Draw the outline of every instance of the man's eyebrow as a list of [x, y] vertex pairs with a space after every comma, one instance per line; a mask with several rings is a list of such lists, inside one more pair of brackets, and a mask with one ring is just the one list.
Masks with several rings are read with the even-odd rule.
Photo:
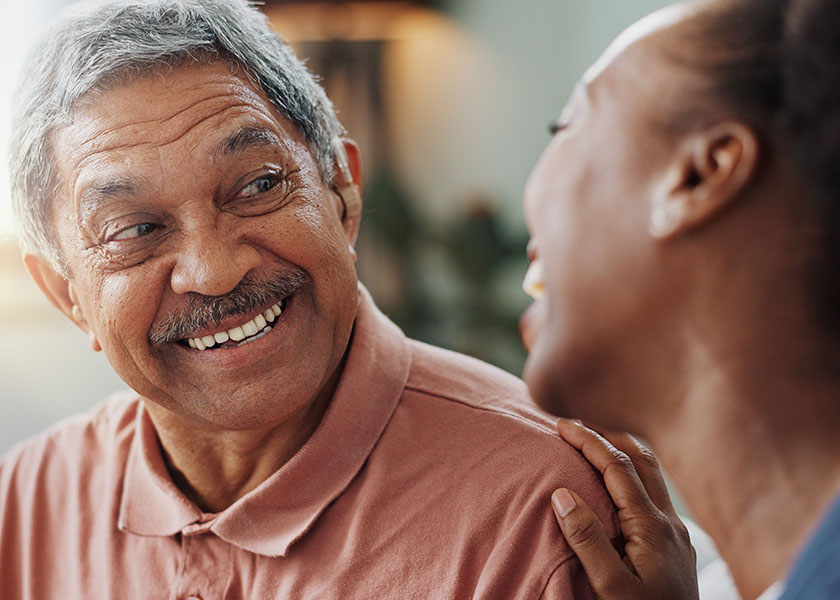
[[83, 220], [104, 204], [119, 197], [130, 196], [136, 195], [141, 184], [136, 180], [132, 178], [128, 178], [118, 177], [118, 178], [96, 181], [85, 187], [81, 195], [80, 204], [80, 215]]
[[263, 146], [282, 147], [283, 143], [279, 136], [269, 129], [260, 127], [243, 127], [235, 133], [224, 140], [220, 145], [218, 154], [222, 156], [228, 156], [239, 153], [254, 147]]

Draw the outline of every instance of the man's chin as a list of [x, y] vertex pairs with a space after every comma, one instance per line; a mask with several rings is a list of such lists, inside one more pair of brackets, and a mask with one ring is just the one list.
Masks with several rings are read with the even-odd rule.
[[303, 393], [294, 395], [273, 393], [260, 395], [256, 393], [232, 394], [210, 394], [197, 397], [191, 394], [180, 394], [176, 402], [170, 398], [142, 397], [147, 408], [156, 418], [152, 420], [170, 423], [178, 423], [183, 427], [200, 430], [229, 431], [261, 430], [282, 423], [314, 403], [317, 391], [310, 394]]

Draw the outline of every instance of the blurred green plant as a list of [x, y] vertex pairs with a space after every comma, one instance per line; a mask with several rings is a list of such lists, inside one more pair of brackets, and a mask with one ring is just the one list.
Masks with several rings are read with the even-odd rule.
[[525, 358], [517, 333], [518, 318], [528, 301], [519, 286], [527, 264], [525, 253], [526, 231], [508, 232], [492, 198], [479, 193], [461, 203], [465, 208], [456, 218], [443, 225], [432, 223], [416, 210], [420, 205], [389, 169], [381, 169], [366, 182], [359, 265], [360, 278], [369, 288], [380, 306], [410, 337], [472, 355], [519, 375]]

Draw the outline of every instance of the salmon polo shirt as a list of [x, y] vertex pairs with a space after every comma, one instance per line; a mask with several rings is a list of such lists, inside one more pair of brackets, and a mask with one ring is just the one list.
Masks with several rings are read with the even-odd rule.
[[116, 395], [89, 414], [68, 420], [10, 450], [0, 462], [0, 597], [4, 599], [118, 600], [195, 599], [485, 599], [592, 598], [585, 575], [556, 525], [550, 505], [550, 492], [561, 486], [575, 489], [605, 522], [611, 538], [619, 536], [614, 509], [596, 473], [577, 452], [552, 433], [552, 423], [529, 404], [523, 382], [482, 362], [410, 340], [376, 308], [364, 289], [343, 375], [322, 421], [297, 454], [258, 487], [218, 514], [206, 514], [178, 491], [167, 470], [154, 428], [137, 394]]

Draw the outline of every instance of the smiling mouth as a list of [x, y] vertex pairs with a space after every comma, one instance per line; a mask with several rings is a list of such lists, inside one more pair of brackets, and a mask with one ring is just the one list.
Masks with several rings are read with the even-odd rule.
[[261, 338], [273, 329], [275, 322], [281, 315], [287, 304], [287, 297], [268, 308], [244, 324], [225, 330], [199, 337], [184, 338], [177, 343], [199, 351], [240, 347]]
[[525, 293], [536, 301], [542, 300], [546, 294], [545, 290], [544, 271], [543, 261], [539, 258], [535, 258], [530, 264], [524, 278], [522, 286]]

